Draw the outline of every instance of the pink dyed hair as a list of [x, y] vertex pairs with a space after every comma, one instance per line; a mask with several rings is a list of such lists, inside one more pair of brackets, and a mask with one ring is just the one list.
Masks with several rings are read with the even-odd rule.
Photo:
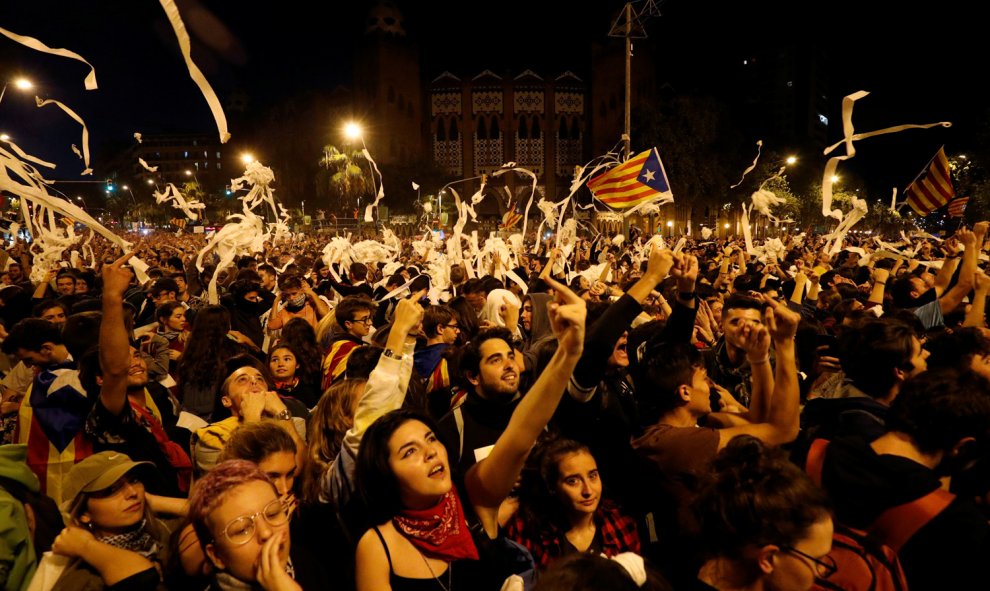
[[188, 518], [192, 523], [203, 547], [215, 538], [206, 523], [206, 517], [221, 505], [227, 492], [241, 485], [255, 481], [262, 481], [272, 486], [273, 491], [277, 491], [267, 476], [255, 463], [245, 460], [229, 460], [221, 463], [194, 484], [190, 492]]

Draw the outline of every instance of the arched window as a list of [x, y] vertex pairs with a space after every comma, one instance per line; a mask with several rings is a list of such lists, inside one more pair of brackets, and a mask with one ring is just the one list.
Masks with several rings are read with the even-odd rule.
[[488, 123], [486, 118], [478, 118], [476, 122], [476, 135], [478, 139], [483, 140], [488, 139]]
[[439, 119], [437, 123], [437, 129], [436, 136], [438, 141], [447, 141], [446, 123], [443, 119]]
[[498, 120], [497, 116], [492, 116], [490, 123], [491, 124], [490, 131], [490, 139], [500, 139], [500, 129]]
[[[560, 119], [558, 131], [558, 139], [567, 139], [569, 136], [568, 122], [566, 117], [561, 117]], [[604, 108], [604, 102], [603, 105]]]
[[538, 116], [533, 116], [531, 120], [531, 135], [532, 139], [541, 139], [541, 128], [539, 118]]
[[451, 119], [450, 124], [449, 137], [450, 141], [457, 141], [459, 138], [457, 119]]
[[528, 124], [525, 116], [520, 116], [518, 122], [518, 137], [521, 139], [528, 139], [529, 135]]
[[574, 140], [579, 140], [581, 136], [581, 131], [580, 122], [577, 117], [573, 117], [571, 121], [571, 131], [570, 138]]

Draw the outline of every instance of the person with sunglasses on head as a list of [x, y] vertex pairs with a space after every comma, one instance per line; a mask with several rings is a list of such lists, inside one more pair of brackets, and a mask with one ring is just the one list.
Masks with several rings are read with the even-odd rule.
[[696, 588], [705, 589], [751, 591], [807, 591], [819, 580], [826, 580], [836, 572], [837, 566], [831, 556], [833, 529], [832, 515], [825, 492], [813, 484], [810, 478], [788, 460], [784, 451], [768, 447], [753, 436], [744, 435], [732, 439], [712, 463], [712, 471], [701, 487], [693, 506], [700, 525], [702, 545], [706, 560], [699, 572]]
[[106, 451], [88, 457], [70, 470], [63, 484], [64, 502], [61, 509], [69, 518], [68, 526], [56, 537], [51, 552], [73, 559], [55, 582], [52, 591], [72, 591], [80, 589], [96, 589], [147, 590], [163, 589], [161, 572], [167, 558], [169, 532], [165, 524], [152, 515], [144, 483], [156, 482], [155, 466], [149, 462], [134, 462], [125, 454]]

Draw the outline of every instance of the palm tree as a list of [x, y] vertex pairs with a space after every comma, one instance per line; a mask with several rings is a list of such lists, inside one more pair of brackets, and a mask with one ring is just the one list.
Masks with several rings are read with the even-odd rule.
[[323, 155], [320, 161], [321, 168], [317, 176], [317, 194], [319, 198], [328, 199], [332, 210], [349, 218], [362, 202], [367, 205], [374, 197], [374, 187], [371, 177], [370, 165], [360, 150], [342, 151], [330, 144], [323, 147]]

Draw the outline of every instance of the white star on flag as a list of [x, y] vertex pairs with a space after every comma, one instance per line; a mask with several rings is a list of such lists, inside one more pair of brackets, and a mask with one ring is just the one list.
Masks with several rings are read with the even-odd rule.
[[647, 182], [652, 181], [655, 179], [655, 175], [654, 171], [651, 171], [647, 169], [644, 175], [645, 179], [646, 178]]

